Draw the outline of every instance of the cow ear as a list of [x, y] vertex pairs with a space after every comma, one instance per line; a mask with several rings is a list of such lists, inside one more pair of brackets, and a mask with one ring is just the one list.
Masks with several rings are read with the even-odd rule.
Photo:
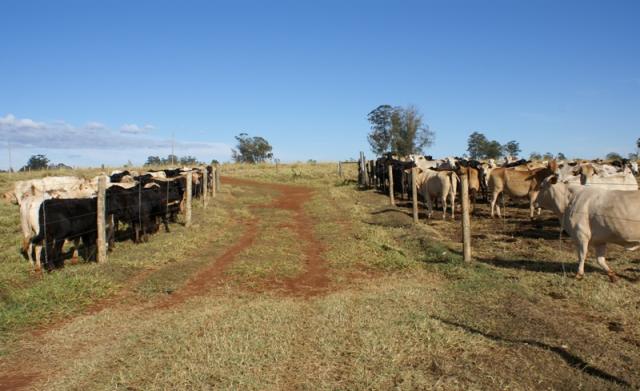
[[553, 176], [549, 177], [549, 182], [554, 185], [557, 184], [558, 180], [558, 176], [556, 175], [551, 175]]

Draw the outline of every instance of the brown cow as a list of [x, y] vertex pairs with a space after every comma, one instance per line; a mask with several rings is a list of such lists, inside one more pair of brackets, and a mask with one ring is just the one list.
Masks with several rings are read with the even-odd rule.
[[557, 168], [555, 161], [552, 161], [547, 168], [538, 168], [531, 170], [523, 171], [512, 168], [497, 168], [491, 171], [489, 179], [489, 187], [492, 191], [491, 210], [491, 217], [494, 217], [494, 210], [497, 210], [498, 217], [501, 217], [500, 207], [495, 204], [500, 194], [504, 192], [513, 197], [519, 198], [528, 197], [530, 205], [530, 218], [534, 217], [535, 202], [539, 192], [540, 184], [544, 179], [553, 174]]

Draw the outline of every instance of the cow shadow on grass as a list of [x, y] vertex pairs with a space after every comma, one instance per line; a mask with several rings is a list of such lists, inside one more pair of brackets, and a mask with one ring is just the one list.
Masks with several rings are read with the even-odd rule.
[[[565, 262], [551, 261], [521, 260], [511, 260], [485, 259], [479, 258], [476, 261], [499, 268], [528, 271], [532, 272], [554, 274], [565, 275], [573, 277], [576, 274], [578, 265], [577, 261], [569, 261]], [[600, 275], [607, 276], [604, 270], [597, 266], [585, 262], [585, 273], [602, 274]], [[638, 277], [631, 277], [616, 271], [618, 277], [632, 283], [640, 281]]]
[[588, 375], [608, 382], [630, 387], [630, 384], [625, 380], [609, 373], [590, 364], [578, 356], [572, 353], [565, 348], [560, 346], [554, 346], [546, 343], [531, 339], [519, 339], [509, 338], [483, 331], [468, 325], [463, 324], [436, 316], [429, 316], [432, 318], [452, 327], [461, 329], [468, 333], [478, 335], [496, 342], [518, 345], [531, 346], [547, 351], [556, 355], [564, 361], [569, 366]]

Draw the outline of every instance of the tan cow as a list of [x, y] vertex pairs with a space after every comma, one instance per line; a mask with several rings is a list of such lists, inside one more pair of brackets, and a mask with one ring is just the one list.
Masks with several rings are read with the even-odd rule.
[[576, 278], [581, 279], [584, 274], [584, 265], [589, 247], [595, 248], [597, 261], [607, 273], [612, 282], [616, 281], [616, 275], [609, 267], [605, 259], [607, 243], [614, 243], [623, 246], [628, 250], [634, 250], [640, 247], [640, 207], [640, 192], [636, 191], [610, 190], [587, 186], [566, 184], [558, 181], [558, 177], [553, 175], [542, 182], [538, 202], [541, 206], [552, 211], [559, 217], [562, 228], [570, 235], [577, 247], [579, 266]]
[[438, 198], [442, 201], [443, 211], [443, 219], [446, 219], [447, 197], [450, 196], [451, 206], [451, 217], [454, 218], [455, 202], [456, 190], [459, 177], [452, 171], [437, 171], [429, 169], [425, 170], [418, 169], [419, 173], [416, 179], [416, 185], [418, 189], [427, 203], [428, 211], [428, 218], [431, 218], [433, 210], [433, 199]]
[[475, 210], [476, 203], [476, 199], [477, 195], [481, 188], [480, 183], [480, 175], [479, 170], [472, 167], [460, 167], [458, 173], [462, 174], [466, 172], [468, 178], [469, 194], [469, 198], [471, 202], [472, 207], [472, 211]]
[[528, 197], [530, 206], [530, 218], [534, 217], [535, 204], [541, 181], [554, 173], [557, 168], [553, 160], [547, 168], [540, 168], [532, 170], [523, 171], [512, 168], [496, 168], [492, 170], [489, 179], [489, 188], [492, 193], [491, 206], [491, 217], [495, 217], [493, 212], [497, 210], [498, 217], [501, 217], [500, 207], [496, 205], [497, 199], [503, 192], [512, 197], [519, 198]]

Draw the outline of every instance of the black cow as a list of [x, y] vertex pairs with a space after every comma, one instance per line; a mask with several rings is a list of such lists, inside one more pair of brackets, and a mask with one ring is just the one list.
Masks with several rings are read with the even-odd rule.
[[167, 169], [161, 170], [166, 173], [165, 174], [167, 178], [172, 178], [179, 177], [182, 173], [182, 171], [179, 167], [178, 169]]
[[113, 174], [110, 177], [110, 182], [113, 183], [119, 183], [121, 182], [123, 177], [126, 176], [130, 175], [130, 172], [126, 170], [123, 171], [119, 173]]
[[45, 241], [43, 257], [46, 270], [50, 271], [56, 267], [62, 267], [64, 263], [62, 249], [66, 239], [76, 241], [81, 239], [86, 248], [94, 247], [97, 239], [97, 199], [92, 197], [87, 199], [52, 199], [46, 200], [41, 204], [39, 212], [39, 233], [31, 240], [33, 244], [40, 245]]
[[[168, 223], [166, 217], [166, 210], [159, 187], [145, 188], [139, 184], [128, 189], [117, 186], [113, 186], [107, 189], [107, 203], [109, 211], [114, 215], [114, 225], [116, 229], [120, 220], [127, 223], [132, 228], [132, 238], [135, 243], [139, 243], [141, 239], [146, 241], [148, 234], [155, 233], [158, 229], [157, 218], [161, 219], [165, 227], [166, 232], [169, 232]], [[110, 244], [113, 245], [113, 238], [110, 238]]]

